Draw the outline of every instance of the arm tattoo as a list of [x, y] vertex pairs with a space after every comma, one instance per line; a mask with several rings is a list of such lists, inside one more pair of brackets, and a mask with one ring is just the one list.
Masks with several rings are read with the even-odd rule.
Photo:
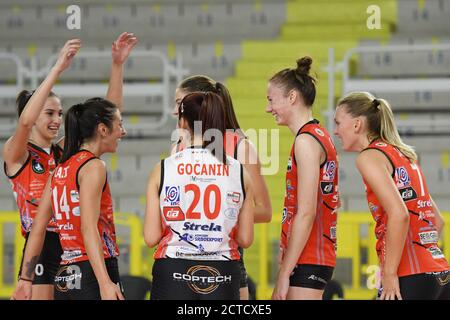
[[29, 279], [34, 275], [36, 265], [38, 261], [39, 257], [40, 256], [33, 256], [30, 261], [26, 263], [25, 274]]

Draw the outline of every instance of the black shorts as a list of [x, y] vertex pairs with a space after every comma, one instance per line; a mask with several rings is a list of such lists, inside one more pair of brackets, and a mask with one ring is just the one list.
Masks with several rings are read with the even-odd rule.
[[240, 288], [247, 288], [248, 286], [248, 277], [244, 263], [243, 256], [244, 256], [244, 252], [243, 248], [239, 247], [238, 250], [240, 254], [239, 264], [241, 276], [240, 279]]
[[[400, 293], [403, 300], [448, 300], [450, 297], [450, 271], [443, 271], [445, 272], [427, 273], [423, 273], [400, 277], [399, 278]], [[380, 297], [382, 292], [381, 288], [378, 293], [378, 297]]]
[[238, 261], [205, 261], [167, 258], [164, 258], [155, 260], [152, 272], [153, 277], [151, 295], [151, 300], [239, 300], [240, 267]]
[[[63, 252], [60, 243], [59, 237], [58, 233], [46, 231], [45, 239], [42, 250], [35, 268], [35, 276], [33, 281], [33, 285], [53, 285], [55, 277], [59, 268], [61, 260], [61, 256]], [[25, 237], [26, 241], [23, 250], [21, 264], [19, 272], [19, 277], [22, 271], [22, 268], [24, 253], [28, 241], [29, 233], [27, 233]]]
[[295, 287], [301, 287], [315, 289], [320, 290], [324, 290], [327, 284], [331, 279], [333, 274], [334, 268], [329, 266], [306, 264], [298, 264], [294, 269], [290, 277], [290, 286]]
[[[99, 285], [89, 261], [83, 261], [77, 263], [60, 266], [58, 273], [55, 280], [55, 300], [101, 300], [100, 290]], [[112, 282], [117, 284], [123, 294], [123, 288], [120, 279], [117, 258], [107, 258], [105, 261], [106, 268], [109, 276]]]

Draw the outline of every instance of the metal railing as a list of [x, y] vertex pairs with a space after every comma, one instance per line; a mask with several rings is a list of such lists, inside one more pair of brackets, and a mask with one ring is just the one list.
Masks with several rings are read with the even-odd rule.
[[[135, 58], [154, 58], [160, 61], [162, 68], [161, 81], [154, 83], [146, 81], [128, 83], [124, 80], [123, 93], [124, 97], [149, 96], [162, 96], [162, 105], [161, 116], [155, 121], [147, 123], [132, 123], [127, 126], [127, 130], [130, 136], [135, 132], [139, 132], [140, 135], [156, 132], [166, 125], [171, 113], [172, 105], [170, 100], [171, 92], [170, 82], [172, 77], [179, 83], [189, 70], [183, 68], [183, 60], [180, 52], [176, 55], [174, 64], [170, 63], [168, 57], [160, 52], [143, 50], [136, 50], [131, 53], [130, 57]], [[8, 53], [0, 53], [0, 59], [12, 59], [17, 67], [17, 79], [15, 85], [0, 85], [0, 98], [15, 98], [20, 90], [24, 89], [24, 83], [28, 80], [32, 88], [36, 88], [39, 84], [39, 80], [47, 75], [53, 65], [58, 58], [58, 54], [51, 55], [47, 60], [45, 66], [39, 69], [36, 56], [31, 57], [30, 62], [30, 67], [26, 68], [19, 57], [17, 55]], [[97, 82], [85, 83], [78, 83], [75, 81], [71, 83], [57, 84], [52, 89], [63, 97], [84, 97], [105, 96], [107, 91], [108, 85]], [[104, 51], [81, 51], [75, 58], [95, 59], [102, 58], [110, 59], [110, 52]], [[0, 129], [0, 134], [5, 137], [9, 136], [16, 129], [14, 124], [9, 125], [3, 125]]]

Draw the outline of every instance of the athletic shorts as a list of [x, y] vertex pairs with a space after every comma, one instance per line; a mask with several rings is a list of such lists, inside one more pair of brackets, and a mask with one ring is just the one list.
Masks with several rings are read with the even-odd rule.
[[310, 289], [324, 290], [327, 284], [331, 279], [333, 274], [334, 268], [332, 267], [319, 265], [305, 264], [298, 264], [294, 269], [290, 277], [290, 286], [295, 287], [312, 288]]
[[[400, 277], [399, 278], [400, 293], [403, 300], [448, 300], [450, 297], [450, 271], [442, 271], [444, 272], [427, 273], [423, 273]], [[378, 298], [381, 296], [382, 288], [378, 292]]]
[[248, 286], [248, 277], [244, 263], [243, 256], [244, 256], [244, 252], [243, 248], [239, 247], [238, 250], [240, 254], [239, 265], [241, 274], [240, 283], [240, 288], [247, 288]]
[[[61, 265], [55, 280], [55, 300], [101, 300], [100, 290], [99, 285], [89, 261], [83, 261], [81, 262], [65, 265]], [[123, 288], [120, 279], [117, 258], [107, 258], [105, 261], [106, 268], [111, 281], [118, 285], [123, 295]]]
[[[33, 281], [33, 285], [53, 285], [55, 277], [59, 268], [61, 260], [62, 250], [60, 243], [59, 237], [58, 233], [46, 231], [45, 239], [42, 250], [35, 268], [35, 276]], [[23, 249], [21, 265], [19, 272], [19, 277], [22, 270], [23, 259], [25, 251], [26, 246], [28, 241], [29, 233], [27, 233], [25, 237], [26, 241]]]
[[155, 259], [152, 272], [153, 278], [151, 294], [151, 300], [240, 300], [239, 289], [241, 274], [238, 261], [206, 261], [168, 258]]

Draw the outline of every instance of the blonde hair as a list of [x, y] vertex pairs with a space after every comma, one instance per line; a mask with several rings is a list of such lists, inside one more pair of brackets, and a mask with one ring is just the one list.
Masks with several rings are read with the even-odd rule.
[[339, 100], [337, 106], [344, 106], [346, 111], [353, 117], [365, 116], [368, 126], [368, 135], [369, 141], [380, 139], [385, 142], [394, 146], [412, 162], [417, 160], [417, 155], [413, 147], [408, 145], [403, 142], [399, 134], [394, 120], [394, 116], [391, 108], [388, 102], [383, 99], [378, 99], [368, 92], [353, 92]]

